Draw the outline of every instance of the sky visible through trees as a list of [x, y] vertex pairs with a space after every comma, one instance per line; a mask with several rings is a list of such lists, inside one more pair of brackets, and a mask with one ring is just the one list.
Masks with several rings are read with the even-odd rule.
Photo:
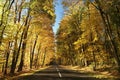
[[55, 6], [55, 11], [56, 17], [55, 22], [53, 26], [53, 31], [56, 35], [56, 33], [59, 27], [59, 24], [64, 14], [64, 8], [63, 10], [62, 0], [55, 0], [54, 4]]
[[120, 0], [0, 0], [0, 73], [4, 76], [8, 74], [13, 75], [18, 72], [21, 72], [26, 70], [39, 69], [46, 66], [58, 64], [58, 65], [71, 66], [77, 66], [80, 68], [88, 68], [92, 71], [105, 71], [112, 72], [118, 74], [120, 73]]

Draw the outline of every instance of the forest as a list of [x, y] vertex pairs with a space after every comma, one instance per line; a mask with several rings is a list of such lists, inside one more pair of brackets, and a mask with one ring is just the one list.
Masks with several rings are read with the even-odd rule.
[[64, 65], [78, 65], [82, 67], [91, 67], [91, 69], [95, 70], [104, 69], [108, 69], [112, 70], [113, 69], [117, 69], [119, 73], [120, 71], [120, 1], [118, 0], [85, 0], [63, 0], [64, 7], [66, 8], [66, 13], [62, 20], [61, 21], [60, 26], [58, 30], [56, 35], [57, 45], [57, 55], [58, 53], [57, 59], [58, 63]]
[[43, 66], [50, 63], [52, 56], [53, 58], [54, 50], [54, 34], [52, 30], [52, 25], [54, 22], [55, 17], [54, 10], [53, 0], [11, 0], [0, 0], [0, 72], [2, 72], [5, 76], [7, 73], [14, 74], [15, 72], [19, 72], [22, 71], [26, 69], [38, 68], [41, 66]]
[[55, 0], [0, 0], [0, 76], [3, 75], [11, 74], [12, 75], [17, 72], [20, 72], [25, 70], [38, 69], [42, 67], [47, 66], [51, 64], [56, 62], [56, 64], [61, 65], [67, 66], [67, 65], [84, 67], [88, 67], [94, 71], [101, 70], [116, 70], [119, 74], [120, 72], [120, 0], [62, 0], [62, 4], [65, 8], [65, 12], [63, 17], [59, 25], [60, 25], [58, 30], [56, 34], [53, 32], [53, 24], [54, 26], [56, 16], [55, 11]]

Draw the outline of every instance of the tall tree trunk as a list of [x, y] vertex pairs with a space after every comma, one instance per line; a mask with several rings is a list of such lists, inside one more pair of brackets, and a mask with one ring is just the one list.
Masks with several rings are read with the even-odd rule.
[[22, 71], [24, 63], [25, 52], [27, 41], [27, 36], [30, 23], [31, 20], [30, 15], [30, 9], [29, 7], [27, 18], [26, 16], [25, 26], [24, 24], [25, 27], [23, 31], [24, 35], [23, 33], [23, 40], [22, 47], [22, 51], [20, 63], [18, 68], [18, 72], [21, 71]]
[[114, 57], [116, 60], [118, 66], [118, 70], [120, 73], [120, 61], [118, 53], [119, 55], [119, 53], [117, 49], [117, 47], [115, 41], [113, 40], [112, 33], [110, 29], [110, 25], [108, 20], [106, 16], [106, 13], [104, 13], [101, 7], [101, 5], [99, 1], [100, 0], [95, 0], [95, 1], [98, 6], [99, 11], [101, 15], [101, 17], [103, 21], [103, 23], [105, 27], [106, 33], [108, 37], [108, 38], [111, 42], [111, 44], [113, 48], [114, 52], [113, 53]]
[[28, 31], [29, 27], [28, 25], [26, 29], [27, 29], [27, 30], [26, 32], [25, 30], [25, 34], [23, 38], [22, 49], [22, 51], [20, 63], [18, 68], [18, 72], [21, 71], [22, 71], [24, 63], [24, 59], [25, 55], [26, 44], [27, 42], [26, 43], [27, 35], [28, 32], [27, 31]]
[[32, 69], [33, 60], [34, 56], [34, 53], [36, 46], [38, 38], [38, 35], [36, 35], [36, 37], [32, 51], [32, 53], [30, 55], [30, 69]]
[[42, 66], [43, 67], [45, 63], [46, 53], [46, 47], [45, 50], [43, 57]]
[[82, 66], [84, 63], [85, 68], [87, 65], [87, 61], [85, 52], [85, 48], [83, 44], [82, 46], [82, 50], [83, 56], [84, 58], [82, 64], [83, 62]]
[[[17, 39], [19, 32], [21, 29], [24, 23], [23, 23], [18, 30], [15, 36], [14, 47], [14, 49], [13, 54], [11, 67], [10, 72], [12, 74], [14, 74], [18, 60], [20, 54], [21, 44], [22, 44], [23, 32], [22, 32], [19, 44], [19, 46], [17, 40]], [[17, 48], [17, 44], [18, 46]]]
[[8, 74], [7, 73], [8, 63], [10, 52], [10, 44], [12, 43], [9, 42], [6, 52], [6, 59], [5, 68], [4, 75]]
[[41, 44], [39, 44], [38, 51], [38, 53], [36, 57], [36, 62], [35, 66], [37, 69], [40, 65], [39, 64], [40, 53], [42, 52], [40, 52], [41, 46]]
[[[17, 46], [14, 46], [14, 50], [12, 59], [12, 63], [10, 73], [13, 74], [14, 74], [16, 67], [17, 61], [18, 63], [18, 58], [20, 54], [20, 49], [22, 44], [23, 32], [21, 35], [20, 44], [19, 42], [19, 47], [17, 49]], [[15, 44], [17, 44], [17, 39], [15, 39]], [[16, 36], [17, 38], [17, 35]]]

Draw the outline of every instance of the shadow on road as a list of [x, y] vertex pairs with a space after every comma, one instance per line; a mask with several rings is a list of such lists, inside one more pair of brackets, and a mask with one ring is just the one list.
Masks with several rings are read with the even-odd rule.
[[[7, 79], [10, 80], [120, 80], [120, 79], [108, 78], [100, 78], [94, 77], [92, 76], [96, 74], [88, 73], [79, 72], [71, 70], [67, 70], [59, 66], [58, 65], [59, 71], [56, 70], [56, 66], [51, 66], [49, 67], [47, 69], [41, 70], [29, 75], [24, 75], [24, 74], [17, 77], [15, 77], [12, 79]], [[59, 73], [60, 72], [62, 76], [60, 78]]]

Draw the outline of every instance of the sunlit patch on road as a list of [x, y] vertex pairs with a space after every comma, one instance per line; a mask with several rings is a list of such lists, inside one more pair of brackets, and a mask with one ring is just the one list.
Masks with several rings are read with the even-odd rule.
[[69, 70], [59, 66], [55, 67], [57, 66], [53, 66], [49, 67], [46, 69], [39, 71], [35, 72], [34, 74], [30, 74], [17, 77], [12, 79], [13, 80], [120, 80], [116, 78], [108, 78], [100, 77], [92, 76], [97, 74], [92, 74], [92, 75], [89, 73], [78, 72], [71, 70]]

